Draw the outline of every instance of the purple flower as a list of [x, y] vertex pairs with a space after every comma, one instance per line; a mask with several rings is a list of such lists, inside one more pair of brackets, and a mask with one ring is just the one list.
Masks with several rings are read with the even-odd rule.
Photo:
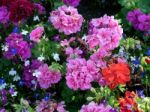
[[139, 10], [141, 9], [135, 9], [135, 10], [128, 12], [127, 16], [127, 20], [132, 24], [134, 28], [142, 31], [148, 31], [150, 28], [150, 14], [144, 14], [144, 13]]
[[34, 3], [35, 10], [36, 8], [38, 12], [41, 16], [41, 14], [45, 14], [46, 12], [45, 8], [40, 4], [38, 3]]
[[6, 112], [6, 110], [5, 109], [0, 107], [0, 112]]
[[80, 1], [81, 0], [63, 0], [64, 3], [71, 6], [77, 7], [79, 5]]
[[34, 71], [40, 67], [40, 66], [44, 63], [38, 60], [32, 60], [31, 65], [29, 65], [24, 67], [23, 78], [24, 84], [28, 87], [32, 87], [33, 86], [32, 81], [35, 80], [37, 80], [35, 79], [37, 78], [32, 75]]
[[6, 39], [6, 44], [8, 47], [8, 51], [6, 51], [4, 52], [4, 56], [8, 59], [12, 59], [16, 56], [17, 56], [24, 60], [31, 57], [31, 53], [30, 46], [25, 40], [24, 42], [22, 35], [17, 33], [13, 33], [9, 35]]

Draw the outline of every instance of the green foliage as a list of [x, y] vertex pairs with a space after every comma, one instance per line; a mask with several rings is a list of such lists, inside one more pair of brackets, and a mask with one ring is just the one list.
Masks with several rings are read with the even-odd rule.
[[150, 0], [139, 0], [138, 4], [138, 8], [139, 8], [144, 12], [146, 13], [150, 13]]
[[20, 100], [20, 104], [14, 104], [13, 106], [15, 110], [15, 112], [21, 112], [27, 110], [25, 111], [31, 112], [35, 112], [30, 106], [27, 100], [24, 100], [22, 97]]
[[143, 98], [137, 98], [137, 100], [139, 107], [143, 110], [145, 111], [143, 112], [149, 112], [150, 108], [150, 97], [147, 97]]
[[40, 43], [36, 44], [34, 48], [32, 50], [33, 56], [37, 58], [38, 57], [41, 55], [43, 55], [44, 56], [46, 60], [50, 60], [50, 58], [51, 58], [53, 53], [59, 53], [60, 51], [60, 44], [59, 44], [56, 42], [51, 41], [47, 39], [42, 39]]
[[133, 8], [137, 7], [137, 5], [140, 0], [118, 0], [119, 3], [127, 9], [135, 9]]

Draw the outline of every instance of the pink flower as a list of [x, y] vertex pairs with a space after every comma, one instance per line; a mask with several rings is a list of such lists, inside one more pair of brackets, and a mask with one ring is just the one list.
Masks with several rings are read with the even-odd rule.
[[40, 41], [40, 39], [44, 31], [44, 27], [38, 27], [33, 30], [32, 31], [30, 34], [30, 40], [35, 41], [33, 42], [39, 43]]
[[67, 112], [64, 107], [65, 107], [65, 105], [63, 101], [59, 103], [58, 103], [57, 107], [57, 111], [60, 112]]
[[115, 17], [105, 15], [104, 16], [100, 18], [92, 19], [90, 23], [89, 35], [87, 35], [87, 37], [86, 41], [89, 46], [90, 50], [95, 50], [93, 49], [100, 48], [101, 50], [103, 49], [107, 51], [109, 51], [115, 49], [117, 47], [118, 47], [120, 41], [123, 33], [123, 29], [121, 27], [118, 23], [118, 21], [113, 18]]
[[71, 37], [69, 40], [65, 39], [62, 41], [61, 42], [61, 46], [64, 47], [68, 47], [72, 41], [73, 42], [75, 39], [75, 37]]
[[68, 47], [64, 50], [66, 51], [67, 59], [67, 60], [79, 57], [81, 57], [82, 52], [83, 54], [82, 50], [81, 50], [78, 48], [74, 48], [74, 49], [70, 47]]
[[41, 88], [47, 89], [47, 88], [51, 87], [51, 85], [59, 82], [61, 78], [61, 74], [60, 73], [56, 71], [50, 70], [47, 64], [43, 64], [45, 65], [40, 66], [38, 70], [40, 73], [40, 74], [37, 79], [39, 83]]
[[66, 78], [68, 87], [74, 90], [80, 89], [82, 90], [86, 90], [91, 88], [91, 82], [94, 81], [93, 77], [96, 73], [97, 75], [98, 70], [96, 69], [94, 64], [90, 61], [86, 61], [85, 59], [81, 58], [77, 58], [75, 59], [70, 59], [67, 64], [67, 71]]
[[51, 12], [49, 19], [49, 20], [58, 31], [59, 29], [59, 32], [63, 32], [67, 35], [69, 35], [78, 32], [76, 31], [80, 31], [83, 21], [83, 17], [79, 14], [78, 13], [77, 9], [73, 7], [69, 6], [68, 7], [64, 5], [64, 6], [59, 7], [57, 10]]
[[87, 105], [83, 105], [80, 111], [81, 112], [117, 112], [116, 109], [115, 109], [110, 106], [106, 104], [101, 103], [99, 104], [98, 104], [94, 102], [91, 102]]

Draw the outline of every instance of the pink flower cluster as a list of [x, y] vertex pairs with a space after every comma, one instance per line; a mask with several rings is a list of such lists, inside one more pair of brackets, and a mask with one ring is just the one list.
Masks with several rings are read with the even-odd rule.
[[39, 43], [40, 41], [40, 39], [44, 31], [44, 27], [38, 26], [40, 27], [38, 27], [33, 30], [32, 31], [30, 34], [30, 40], [35, 41], [33, 42]]
[[41, 88], [47, 89], [47, 88], [51, 87], [52, 84], [55, 84], [59, 82], [61, 78], [61, 76], [60, 72], [49, 69], [48, 65], [47, 64], [43, 64], [45, 65], [40, 66], [38, 70], [40, 73], [40, 74], [37, 78], [37, 79], [39, 83]]
[[71, 6], [77, 7], [79, 5], [80, 1], [81, 0], [63, 0], [64, 3]]
[[150, 14], [144, 14], [143, 11], [142, 13], [140, 9], [135, 9], [135, 10], [128, 12], [127, 17], [127, 19], [130, 23], [131, 21], [131, 23], [135, 29], [141, 30], [142, 31], [146, 31], [150, 30]]
[[89, 60], [90, 61], [87, 61], [83, 58], [77, 58], [75, 59], [70, 59], [67, 64], [67, 71], [66, 78], [68, 87], [74, 90], [80, 89], [82, 90], [86, 90], [91, 88], [91, 82], [94, 81], [93, 75], [94, 76], [96, 75], [98, 71], [96, 67], [93, 62]]
[[89, 35], [88, 33], [86, 41], [89, 46], [90, 50], [92, 50], [96, 48], [105, 49], [107, 51], [113, 50], [114, 48], [118, 47], [120, 41], [123, 33], [123, 30], [120, 25], [119, 25], [117, 20], [115, 20], [113, 16], [109, 16], [105, 15], [103, 17], [94, 19], [91, 20], [90, 24]]
[[102, 103], [98, 104], [94, 102], [91, 102], [87, 105], [83, 105], [80, 111], [81, 112], [118, 112], [110, 106]]
[[56, 10], [51, 12], [49, 19], [49, 20], [58, 31], [59, 29], [59, 32], [63, 32], [67, 35], [69, 35], [78, 32], [76, 31], [80, 31], [83, 21], [83, 17], [79, 14], [76, 8], [69, 6], [65, 6], [65, 5], [60, 7]]
[[4, 56], [8, 59], [11, 59], [17, 56], [24, 60], [25, 60], [31, 57], [31, 50], [29, 44], [25, 41], [23, 40], [23, 36], [21, 34], [13, 33], [9, 35], [6, 39], [6, 45], [8, 46], [8, 50], [4, 52]]

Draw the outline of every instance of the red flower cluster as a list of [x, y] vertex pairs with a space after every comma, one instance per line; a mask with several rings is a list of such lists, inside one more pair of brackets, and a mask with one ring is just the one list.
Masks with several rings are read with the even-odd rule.
[[119, 99], [120, 107], [120, 112], [133, 112], [134, 109], [134, 112], [143, 112], [138, 109], [138, 105], [136, 101], [136, 99], [137, 95], [133, 92], [126, 91], [125, 96], [125, 98], [121, 98]]
[[118, 84], [122, 84], [122, 85], [126, 84], [126, 82], [130, 81], [130, 70], [128, 64], [121, 62], [119, 63], [111, 63], [109, 66], [109, 67], [102, 69], [102, 72], [103, 76], [106, 81], [107, 85], [112, 89], [114, 89]]
[[27, 18], [27, 17], [31, 16], [31, 15], [33, 11], [33, 4], [29, 1], [31, 0], [2, 0], [2, 3], [1, 1], [0, 6], [6, 6], [10, 12], [10, 14], [9, 19], [14, 22], [18, 22], [22, 20]]

